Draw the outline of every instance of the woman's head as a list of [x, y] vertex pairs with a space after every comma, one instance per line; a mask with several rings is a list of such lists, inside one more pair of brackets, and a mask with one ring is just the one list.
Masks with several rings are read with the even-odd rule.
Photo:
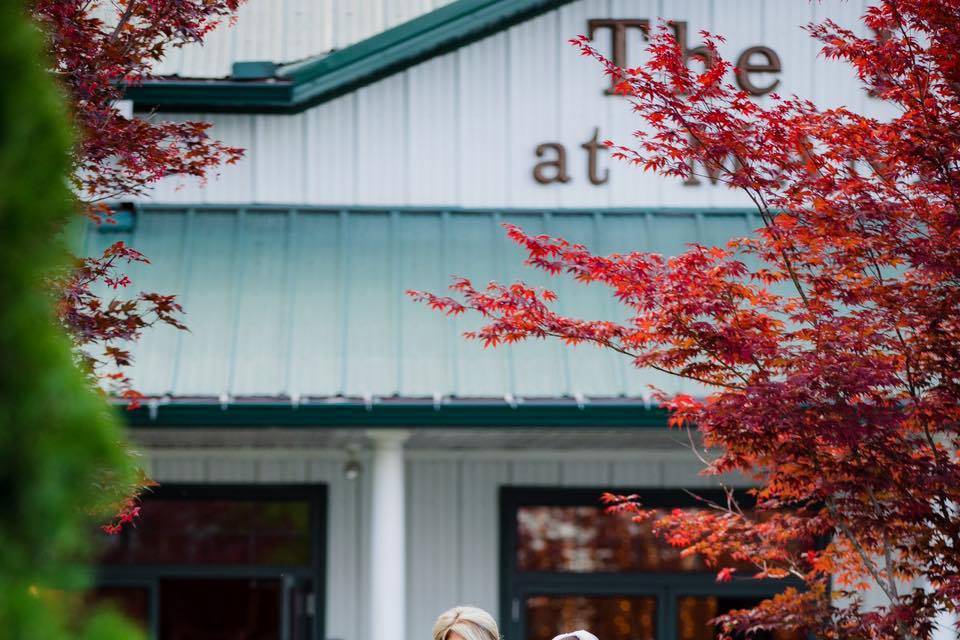
[[500, 640], [500, 634], [496, 622], [490, 614], [480, 608], [469, 606], [457, 606], [441, 614], [434, 625], [433, 634], [433, 640]]

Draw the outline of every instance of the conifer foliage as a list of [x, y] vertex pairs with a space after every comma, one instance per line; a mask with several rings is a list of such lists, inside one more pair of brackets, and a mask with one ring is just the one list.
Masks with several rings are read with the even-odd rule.
[[51, 232], [74, 216], [74, 200], [67, 185], [70, 139], [62, 97], [43, 68], [39, 36], [18, 2], [0, 2], [0, 20], [5, 34], [0, 43], [0, 63], [5, 73], [5, 86], [0, 95], [0, 294], [5, 298], [0, 313], [0, 495], [0, 636], [16, 640], [57, 640], [71, 638], [134, 640], [140, 635], [115, 616], [99, 616], [83, 622], [66, 593], [80, 589], [90, 577], [84, 565], [95, 522], [112, 514], [116, 495], [102, 485], [106, 478], [111, 487], [128, 487], [137, 479], [122, 446], [120, 425], [102, 397], [93, 392], [73, 361], [71, 344], [57, 324], [54, 307], [43, 282], [50, 269], [62, 267], [67, 253]]
[[[704, 394], [662, 397], [673, 428], [694, 428], [702, 444], [707, 474], [740, 472], [754, 479], [756, 506], [749, 512], [733, 498], [698, 512], [678, 511], [657, 520], [654, 527], [673, 545], [703, 556], [717, 568], [719, 581], [780, 577], [793, 585], [751, 610], [733, 612], [721, 619], [728, 634], [778, 628], [801, 629], [826, 638], [929, 638], [937, 613], [957, 611], [960, 596], [960, 186], [960, 3], [955, 0], [881, 0], [862, 17], [872, 35], [864, 37], [830, 21], [806, 27], [826, 57], [850, 63], [874, 100], [886, 102], [894, 116], [880, 120], [844, 108], [822, 109], [802, 98], [776, 96], [763, 106], [726, 81], [733, 69], [716, 51], [721, 36], [701, 34], [713, 63], [687, 66], [667, 24], [653, 30], [646, 64], [630, 69], [617, 68], [581, 36], [572, 43], [601, 64], [643, 123], [632, 142], [606, 143], [617, 158], [669, 178], [685, 179], [699, 166], [750, 197], [763, 227], [722, 247], [694, 246], [673, 258], [642, 252], [603, 256], [558, 238], [531, 235], [511, 226], [508, 235], [526, 250], [530, 266], [609, 288], [629, 312], [624, 322], [564, 317], [553, 310], [554, 294], [521, 283], [475, 287], [467, 278], [454, 281], [455, 298], [413, 291], [415, 297], [446, 313], [474, 312], [484, 317], [484, 326], [468, 336], [493, 346], [534, 338], [556, 338], [571, 344], [591, 343], [620, 352], [639, 366], [703, 383]], [[641, 496], [607, 496], [614, 509], [649, 519]], [[884, 595], [884, 605], [868, 610], [861, 596], [868, 587]], [[745, 562], [757, 568], [751, 575], [729, 565]]]

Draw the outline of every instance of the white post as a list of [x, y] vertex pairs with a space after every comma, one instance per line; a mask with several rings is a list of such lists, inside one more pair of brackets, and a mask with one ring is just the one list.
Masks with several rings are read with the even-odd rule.
[[371, 521], [369, 559], [370, 601], [366, 608], [371, 614], [368, 627], [371, 640], [380, 640], [406, 637], [405, 509], [405, 466], [403, 446], [410, 432], [398, 430], [371, 430], [367, 432], [373, 448], [371, 476], [372, 480]]

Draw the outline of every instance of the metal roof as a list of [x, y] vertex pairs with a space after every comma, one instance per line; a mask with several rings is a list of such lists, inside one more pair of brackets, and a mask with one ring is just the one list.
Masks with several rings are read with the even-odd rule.
[[506, 238], [500, 224], [510, 221], [532, 232], [559, 235], [601, 252], [644, 250], [674, 255], [692, 240], [712, 246], [760, 225], [748, 212], [723, 210], [583, 211], [398, 210], [270, 207], [229, 208], [206, 205], [181, 208], [145, 206], [137, 210], [133, 224], [118, 229], [89, 227], [86, 248], [92, 253], [121, 238], [145, 253], [152, 262], [129, 269], [135, 290], [176, 293], [185, 307], [189, 333], [164, 327], [152, 328], [133, 349], [135, 386], [147, 395], [167, 398], [186, 407], [257, 405], [332, 406], [343, 412], [398, 405], [397, 416], [435, 406], [453, 415], [465, 407], [493, 403], [502, 407], [532, 407], [551, 399], [580, 407], [623, 403], [636, 408], [648, 401], [651, 383], [668, 391], [703, 392], [664, 374], [634, 370], [622, 356], [590, 346], [566, 347], [556, 342], [539, 341], [486, 351], [458, 334], [477, 325], [476, 318], [447, 318], [411, 301], [404, 293], [409, 288], [443, 291], [454, 274], [480, 281], [520, 279], [555, 290], [561, 312], [596, 318], [625, 319], [628, 312], [603, 289], [552, 277], [522, 266], [522, 253]]

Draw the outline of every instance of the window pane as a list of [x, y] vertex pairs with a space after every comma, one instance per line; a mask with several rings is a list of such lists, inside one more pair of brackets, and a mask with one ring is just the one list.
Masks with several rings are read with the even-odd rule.
[[173, 579], [160, 581], [160, 640], [280, 640], [280, 621], [281, 585], [279, 580], [230, 580]]
[[[677, 599], [678, 625], [678, 640], [713, 640], [721, 635], [719, 630], [709, 622], [714, 618], [731, 610], [751, 608], [763, 599], [755, 597], [684, 596]], [[761, 631], [749, 635], [750, 640], [804, 640], [804, 634], [797, 632], [771, 631]]]
[[517, 510], [518, 543], [517, 548], [517, 565], [519, 571], [598, 572], [646, 571], [651, 572], [678, 571], [702, 571], [707, 570], [698, 556], [682, 558], [678, 549], [674, 549], [653, 534], [650, 522], [636, 523], [629, 516], [606, 514], [602, 507], [586, 506], [524, 506]]
[[586, 629], [603, 640], [655, 640], [657, 599], [651, 596], [535, 596], [526, 600], [526, 618], [527, 640], [549, 640], [563, 632]]
[[310, 563], [310, 504], [301, 501], [179, 500], [146, 499], [143, 504], [140, 520], [118, 536], [105, 536], [103, 564], [192, 565], [228, 564], [233, 565], [305, 565]]

